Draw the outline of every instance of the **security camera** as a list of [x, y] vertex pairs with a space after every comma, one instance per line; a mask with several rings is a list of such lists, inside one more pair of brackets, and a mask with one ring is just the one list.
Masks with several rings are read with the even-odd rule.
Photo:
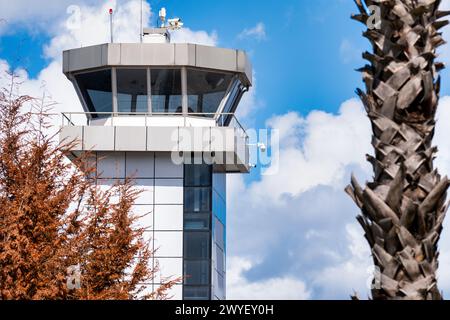
[[183, 25], [183, 23], [181, 19], [179, 18], [172, 18], [174, 19], [169, 19], [167, 20], [169, 25], [172, 29], [180, 29]]
[[261, 152], [266, 152], [267, 148], [267, 146], [263, 143], [260, 142], [256, 144], [247, 144], [247, 146], [254, 146], [261, 150]]
[[262, 152], [266, 152], [267, 148], [265, 144], [263, 143], [258, 143], [257, 147], [258, 145], [258, 147], [261, 151]]
[[179, 18], [171, 18], [173, 19], [168, 19], [168, 23], [172, 25], [178, 24], [181, 23], [181, 19]]

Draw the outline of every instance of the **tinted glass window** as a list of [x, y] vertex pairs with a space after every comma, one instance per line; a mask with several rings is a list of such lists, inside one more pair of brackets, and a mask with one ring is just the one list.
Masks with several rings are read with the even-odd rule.
[[226, 198], [226, 174], [218, 173], [216, 173], [212, 175], [213, 185], [214, 190], [225, 200]]
[[220, 247], [216, 246], [216, 264], [217, 270], [220, 274], [224, 274], [225, 272], [225, 268], [224, 253]]
[[239, 80], [235, 80], [232, 86], [230, 93], [229, 98], [226, 103], [224, 107], [224, 113], [228, 113], [233, 112], [233, 105], [235, 100], [238, 95], [240, 90], [239, 89], [241, 84]]
[[184, 194], [184, 206], [185, 212], [204, 212], [211, 211], [211, 187], [186, 187]]
[[223, 292], [223, 291], [225, 288], [225, 281], [223, 276], [219, 274], [218, 275], [218, 285], [219, 289]]
[[184, 261], [184, 283], [190, 285], [209, 285], [210, 281], [211, 266], [209, 261]]
[[[215, 113], [224, 97], [233, 76], [229, 74], [211, 72], [194, 70], [187, 70], [187, 81], [188, 107], [189, 113]], [[213, 117], [213, 115], [206, 115], [209, 117]]]
[[212, 182], [212, 166], [203, 164], [205, 165], [186, 165], [185, 178], [185, 186], [198, 186], [200, 187], [205, 186], [211, 186]]
[[213, 195], [212, 199], [212, 210], [217, 219], [224, 224], [225, 224], [226, 220], [226, 203], [224, 199], [215, 191], [213, 191], [212, 194]]
[[184, 220], [184, 229], [187, 230], [209, 230], [210, 228], [210, 213], [185, 213]]
[[183, 298], [189, 300], [205, 300], [210, 298], [211, 292], [211, 277], [212, 267], [211, 263], [212, 245], [212, 234], [211, 230], [212, 222], [211, 202], [212, 184], [212, 167], [208, 165], [190, 165], [186, 164], [184, 167], [184, 229], [183, 249], [184, 267], [184, 285]]
[[226, 238], [225, 226], [219, 221], [217, 220], [215, 220], [214, 227], [214, 235], [216, 243], [223, 251], [225, 250]]
[[219, 123], [223, 126], [227, 126], [230, 122], [233, 117], [230, 115], [225, 115], [228, 113], [234, 113], [237, 106], [240, 101], [241, 98], [243, 93], [244, 87], [238, 79], [236, 79], [232, 85], [229, 96], [226, 102], [225, 103], [223, 110], [224, 115], [222, 115], [219, 119]]
[[210, 289], [209, 287], [189, 286], [184, 286], [184, 299], [187, 300], [208, 300], [210, 297]]
[[210, 259], [210, 232], [184, 232], [184, 244], [185, 242], [184, 251], [184, 259]]
[[117, 89], [118, 111], [121, 112], [148, 112], [147, 95], [147, 71], [144, 69], [116, 69], [117, 77]]
[[151, 71], [152, 111], [158, 113], [182, 113], [181, 77], [181, 71], [178, 69], [153, 69]]
[[[88, 107], [91, 112], [112, 112], [112, 91], [111, 74], [111, 70], [102, 70], [99, 71], [81, 74], [75, 76], [78, 85], [84, 100]], [[101, 115], [93, 115], [93, 117], [97, 117]], [[105, 116], [110, 116], [108, 115], [102, 115]]]

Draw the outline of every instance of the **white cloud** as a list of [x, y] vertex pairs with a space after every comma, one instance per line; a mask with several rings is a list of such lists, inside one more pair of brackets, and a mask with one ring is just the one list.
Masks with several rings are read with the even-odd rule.
[[236, 115], [239, 121], [244, 121], [248, 127], [253, 125], [252, 121], [256, 117], [251, 117], [257, 110], [264, 107], [264, 102], [259, 99], [257, 95], [257, 91], [258, 83], [255, 70], [253, 73], [253, 80], [252, 87], [249, 88], [249, 91], [244, 94], [240, 102], [237, 110]]
[[[17, 94], [26, 94], [35, 97], [42, 97], [44, 91], [49, 100], [59, 103], [55, 108], [54, 112], [73, 112], [82, 111], [81, 104], [71, 83], [62, 72], [62, 51], [74, 48], [108, 42], [109, 38], [109, 18], [107, 13], [109, 8], [114, 8], [114, 33], [116, 42], [135, 42], [139, 41], [140, 20], [135, 18], [140, 16], [140, 0], [107, 0], [100, 3], [96, 1], [96, 6], [85, 5], [78, 1], [81, 11], [79, 25], [68, 24], [70, 17], [54, 22], [58, 27], [56, 32], [47, 45], [43, 48], [45, 57], [49, 59], [49, 64], [34, 78], [30, 78], [24, 70], [15, 70], [20, 75], [22, 84]], [[204, 31], [192, 31], [187, 29], [183, 37], [183, 41], [195, 42], [207, 44], [213, 44], [217, 42], [217, 34], [208, 34]], [[144, 25], [148, 25], [152, 15], [150, 6], [144, 1], [143, 19]], [[4, 61], [0, 66], [4, 69], [9, 69], [8, 63]], [[18, 6], [24, 3], [19, 1]]]
[[[13, 1], [5, 0], [0, 0], [1, 13], [0, 14], [1, 18], [5, 19], [11, 22], [16, 21], [23, 21], [28, 20], [32, 18], [37, 18], [42, 19], [48, 17], [53, 17], [66, 9], [69, 5], [75, 2], [72, 0], [60, 0], [56, 1], [52, 0], [40, 0], [38, 6], [34, 1], [28, 0], [17, 0]], [[86, 1], [77, 1], [77, 3], [84, 2], [88, 2]]]
[[218, 41], [218, 34], [214, 31], [210, 34], [205, 31], [193, 31], [188, 28], [183, 28], [180, 30], [178, 30], [172, 33], [171, 38], [171, 42], [176, 43], [185, 43], [187, 42], [196, 44], [200, 44], [210, 46], [216, 46]]
[[[359, 211], [343, 191], [349, 180], [350, 172], [355, 172], [361, 183], [372, 175], [371, 168], [365, 159], [365, 153], [372, 153], [370, 126], [360, 101], [353, 99], [342, 104], [338, 114], [330, 114], [320, 111], [313, 111], [305, 117], [293, 112], [274, 117], [267, 121], [268, 126], [279, 129], [280, 143], [279, 173], [272, 176], [262, 176], [260, 180], [245, 184], [242, 176], [231, 176], [228, 180], [228, 194], [229, 212], [240, 213], [229, 216], [228, 231], [228, 252], [238, 260], [229, 263], [229, 272], [241, 269], [239, 281], [233, 281], [234, 288], [229, 292], [250, 292], [253, 285], [259, 288], [260, 284], [275, 279], [290, 279], [292, 285], [297, 282], [306, 284], [306, 290], [312, 299], [348, 299], [355, 290], [363, 300], [370, 295], [369, 284], [372, 278], [371, 271], [372, 263], [369, 247], [364, 238], [362, 229], [354, 220]], [[442, 174], [450, 175], [450, 97], [442, 97], [438, 111], [435, 143], [439, 148], [436, 164]], [[447, 219], [440, 244], [441, 262], [439, 271], [440, 287], [445, 292], [450, 292], [450, 273], [446, 267], [450, 262], [450, 223]], [[261, 298], [271, 298], [273, 293], [266, 289]], [[244, 264], [240, 268], [235, 265]]]
[[265, 24], [261, 22], [258, 22], [254, 27], [246, 29], [243, 30], [238, 36], [239, 39], [252, 38], [253, 38], [259, 41], [265, 40], [267, 37], [266, 33]]
[[444, 174], [450, 176], [450, 139], [449, 141], [450, 133], [450, 96], [444, 96], [440, 100], [436, 117], [437, 121], [436, 127], [436, 131], [434, 143], [438, 146], [438, 151], [435, 164], [439, 169], [441, 174]]
[[[34, 32], [45, 32], [57, 36], [45, 53], [53, 57], [60, 54], [61, 49], [76, 46], [86, 46], [101, 43], [108, 42], [110, 38], [109, 19], [109, 8], [114, 9], [114, 37], [116, 42], [135, 42], [139, 40], [140, 28], [140, 16], [141, 0], [108, 0], [101, 2], [93, 0], [62, 0], [58, 1], [48, 0], [40, 0], [38, 7], [35, 1], [25, 0], [12, 1], [7, 0], [0, 0], [0, 6], [2, 10], [0, 14], [0, 19], [4, 19], [4, 22], [0, 22], [0, 32], [12, 32], [17, 28], [19, 23]], [[213, 46], [217, 44], [217, 32], [208, 33], [204, 31], [195, 31], [188, 28], [184, 28], [172, 33], [173, 42], [188, 42]], [[151, 13], [150, 6], [147, 1], [143, 1], [143, 22], [144, 26], [149, 24]], [[67, 23], [73, 24], [68, 29]], [[4, 1], [9, 2], [3, 6]]]
[[30, 31], [34, 32], [38, 31], [51, 32], [55, 30], [52, 22], [60, 16], [66, 14], [66, 9], [75, 2], [78, 4], [92, 4], [98, 2], [94, 0], [60, 0], [56, 1], [52, 0], [39, 0], [39, 2], [28, 0], [17, 0], [13, 1], [7, 0], [0, 0], [0, 19], [4, 19], [5, 23], [0, 23], [0, 34], [6, 32], [11, 33], [17, 28], [18, 24], [29, 29]]
[[[59, 61], [62, 59], [62, 51], [73, 48], [82, 47], [109, 42], [110, 38], [109, 14], [107, 13], [110, 7], [114, 9], [114, 41], [123, 43], [130, 42], [138, 42], [140, 31], [140, 0], [130, 0], [126, 2], [120, 3], [114, 0], [109, 0], [95, 6], [80, 5], [80, 20], [68, 18], [59, 22], [59, 31], [44, 48], [45, 57]], [[145, 2], [143, 9], [143, 22], [144, 26], [149, 23], [151, 16], [151, 7]]]
[[[228, 226], [228, 253], [233, 256], [228, 261], [228, 297], [238, 299], [289, 299], [328, 298], [347, 299], [355, 288], [363, 299], [368, 293], [366, 283], [369, 276], [366, 266], [370, 263], [368, 247], [354, 218], [359, 211], [343, 191], [344, 186], [348, 183], [350, 171], [355, 171], [361, 182], [371, 176], [371, 169], [365, 159], [365, 154], [372, 152], [370, 144], [370, 127], [364, 111], [359, 101], [354, 99], [344, 102], [337, 115], [315, 110], [305, 117], [293, 112], [274, 117], [267, 121], [268, 126], [281, 130], [279, 169], [278, 175], [267, 176], [246, 185], [242, 176], [231, 176], [228, 180], [229, 221]], [[54, 111], [81, 111], [81, 107], [72, 85], [61, 72], [61, 50], [109, 41], [108, 17], [104, 12], [116, 1], [106, 1], [99, 4], [93, 6], [82, 5], [82, 23], [79, 29], [68, 29], [65, 20], [53, 22], [56, 27], [52, 39], [43, 51], [51, 63], [32, 80], [24, 70], [17, 70], [24, 81], [20, 92], [38, 97], [42, 96], [43, 88], [51, 99], [60, 103]], [[116, 8], [115, 33], [117, 41], [137, 41], [139, 32], [138, 17], [140, 6], [139, 0], [122, 1]], [[450, 97], [443, 97], [437, 116], [436, 144], [441, 148], [436, 162], [441, 172], [450, 175], [450, 146], [448, 138], [450, 134]], [[440, 271], [441, 289], [450, 291], [450, 274], [445, 266], [450, 263], [450, 235], [447, 222], [441, 242], [441, 267]], [[186, 41], [210, 45], [218, 44], [217, 34], [185, 29], [173, 35], [174, 42]], [[260, 104], [254, 91], [245, 95], [240, 108], [241, 116], [247, 116]], [[146, 6], [144, 17], [147, 24], [152, 14], [150, 7]], [[8, 62], [0, 60], [0, 71], [9, 69]], [[253, 32], [249, 29], [246, 36], [258, 37], [258, 32]], [[14, 1], [19, 6], [30, 1]], [[0, 77], [0, 85], [8, 80]], [[16, 13], [1, 11], [15, 17]], [[259, 29], [265, 32], [263, 24]], [[50, 18], [44, 15], [43, 21]]]
[[[445, 45], [439, 48], [439, 55], [440, 60], [444, 61], [447, 65], [450, 63], [450, 46], [446, 43]], [[449, 38], [450, 40], [450, 26], [447, 26], [443, 28], [443, 38], [448, 41]], [[450, 0], [443, 0], [440, 9], [443, 10], [450, 10]], [[445, 19], [449, 19], [448, 15]]]
[[[435, 163], [441, 175], [450, 177], [450, 124], [450, 96], [441, 98], [436, 118], [437, 118], [436, 131], [434, 143], [438, 146], [439, 150]], [[441, 290], [448, 295], [450, 291], [450, 265], [450, 217], [448, 217], [444, 223], [444, 229], [442, 233], [442, 237], [439, 243], [439, 247], [441, 252], [440, 257], [440, 267], [438, 271], [438, 283]], [[450, 0], [447, 2], [450, 9]]]
[[347, 243], [350, 253], [350, 257], [335, 265], [330, 265], [323, 268], [315, 277], [313, 283], [323, 289], [324, 292], [321, 298], [331, 298], [335, 297], [346, 298], [355, 293], [362, 299], [368, 298], [369, 286], [373, 278], [373, 270], [369, 247], [358, 224], [354, 223], [346, 226], [347, 239]]
[[[81, 6], [81, 20], [78, 28], [74, 28], [66, 23], [67, 20], [62, 20], [56, 23], [60, 26], [58, 33], [53, 36], [48, 45], [44, 46], [44, 54], [50, 61], [47, 67], [40, 71], [36, 78], [29, 78], [28, 74], [23, 70], [14, 70], [20, 75], [21, 84], [16, 94], [26, 94], [38, 98], [42, 97], [44, 93], [48, 100], [58, 103], [54, 108], [54, 112], [61, 112], [68, 111], [73, 112], [82, 111], [81, 105], [74, 89], [71, 83], [62, 72], [62, 51], [67, 49], [107, 42], [108, 36], [108, 18], [105, 14], [110, 7], [116, 8], [115, 19], [116, 39], [121, 42], [136, 42], [139, 38], [139, 24], [134, 17], [138, 16], [140, 11], [140, 0], [131, 0], [116, 7], [116, 1], [106, 1], [96, 6]], [[151, 14], [148, 4], [144, 9], [144, 21], [147, 22]]]
[[[337, 115], [314, 110], [305, 117], [293, 112], [274, 117], [267, 121], [268, 126], [279, 130], [280, 144], [279, 172], [246, 185], [242, 176], [231, 176], [228, 180], [228, 194], [229, 212], [239, 212], [235, 215], [230, 213], [228, 225], [228, 253], [234, 256], [244, 258], [250, 265], [241, 273], [245, 281], [241, 289], [238, 281], [234, 290], [246, 290], [252, 285], [259, 285], [273, 279], [288, 279], [306, 284], [311, 297], [317, 299], [331, 298], [346, 299], [356, 290], [363, 296], [367, 295], [366, 280], [369, 276], [366, 269], [370, 261], [362, 230], [355, 223], [355, 217], [358, 213], [358, 209], [343, 191], [353, 170], [362, 181], [370, 176], [371, 170], [364, 155], [371, 152], [370, 139], [371, 134], [369, 122], [360, 101], [353, 99], [343, 103]], [[272, 292], [267, 290], [264, 298], [271, 298]], [[229, 263], [231, 269], [236, 267]]]
[[243, 275], [244, 272], [250, 270], [254, 265], [250, 260], [237, 257], [232, 257], [227, 260], [230, 266], [227, 275], [227, 298], [234, 300], [305, 300], [310, 299], [311, 295], [307, 289], [305, 283], [293, 277], [279, 277], [271, 278], [256, 282], [249, 282]]
[[[370, 144], [370, 129], [368, 120], [359, 101], [353, 99], [343, 103], [337, 116], [321, 111], [313, 111], [305, 118], [294, 112], [275, 117], [267, 121], [268, 127], [280, 130], [280, 158], [279, 163], [273, 164], [279, 168], [277, 174], [264, 177], [261, 181], [254, 183], [248, 191], [254, 199], [269, 199], [276, 203], [285, 195], [295, 196], [312, 188], [319, 185], [334, 185], [343, 178], [346, 166], [353, 165], [358, 165], [364, 168], [369, 168], [364, 155], [371, 152]], [[271, 190], [270, 194], [266, 195], [269, 184]], [[300, 178], [292, 180], [292, 176]]]

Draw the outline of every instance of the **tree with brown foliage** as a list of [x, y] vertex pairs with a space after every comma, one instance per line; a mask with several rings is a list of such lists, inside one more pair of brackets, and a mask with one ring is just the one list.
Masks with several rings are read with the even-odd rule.
[[[157, 270], [150, 268], [148, 263], [153, 254], [143, 237], [144, 229], [136, 227], [137, 217], [131, 213], [132, 206], [139, 193], [130, 179], [103, 192], [89, 180], [89, 173], [94, 173], [94, 169], [89, 166], [88, 154], [82, 156], [74, 161], [75, 165], [66, 159], [65, 151], [75, 142], [57, 144], [53, 136], [47, 134], [49, 127], [48, 109], [53, 106], [27, 96], [14, 96], [14, 88], [19, 84], [15, 75], [11, 74], [11, 86], [0, 91], [0, 300], [15, 299], [166, 299], [167, 291], [180, 279], [170, 280], [154, 292], [144, 293], [146, 283], [152, 280]], [[71, 287], [70, 270], [79, 270], [79, 286]], [[119, 196], [118, 203], [111, 203], [112, 194]]]
[[[435, 127], [435, 116], [438, 105], [440, 86], [439, 71], [445, 66], [436, 60], [436, 49], [444, 43], [440, 29], [449, 22], [440, 19], [450, 13], [439, 10], [441, 0], [355, 0], [360, 13], [352, 17], [369, 27], [363, 34], [372, 44], [372, 52], [367, 52], [362, 55], [369, 63], [361, 69], [367, 91], [358, 90], [372, 125], [373, 133], [372, 143], [375, 150], [375, 157], [367, 156], [374, 169], [374, 180], [363, 189], [353, 176], [350, 186], [346, 189], [362, 212], [358, 219], [364, 230], [366, 238], [371, 248], [375, 266], [379, 268], [380, 276], [372, 291], [372, 299], [399, 299], [436, 300], [442, 298], [437, 285], [438, 253], [438, 242], [447, 208], [446, 199], [449, 180], [439, 175], [432, 162], [438, 149], [432, 145]], [[369, 5], [379, 9], [379, 25], [372, 25], [374, 16], [366, 10]]]

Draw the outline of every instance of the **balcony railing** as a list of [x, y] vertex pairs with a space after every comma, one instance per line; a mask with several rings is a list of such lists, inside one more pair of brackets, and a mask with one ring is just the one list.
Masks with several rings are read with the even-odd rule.
[[186, 114], [176, 113], [165, 113], [125, 112], [62, 112], [62, 126], [88, 126], [95, 125], [96, 122], [103, 121], [103, 126], [116, 126], [121, 118], [128, 117], [141, 120], [141, 125], [148, 126], [151, 124], [151, 119], [162, 118], [167, 118], [171, 116], [177, 119], [182, 119], [183, 127], [191, 126], [192, 119], [208, 120], [216, 126], [221, 127], [234, 127], [242, 130], [246, 135], [246, 131], [235, 115], [234, 113], [190, 113]]

